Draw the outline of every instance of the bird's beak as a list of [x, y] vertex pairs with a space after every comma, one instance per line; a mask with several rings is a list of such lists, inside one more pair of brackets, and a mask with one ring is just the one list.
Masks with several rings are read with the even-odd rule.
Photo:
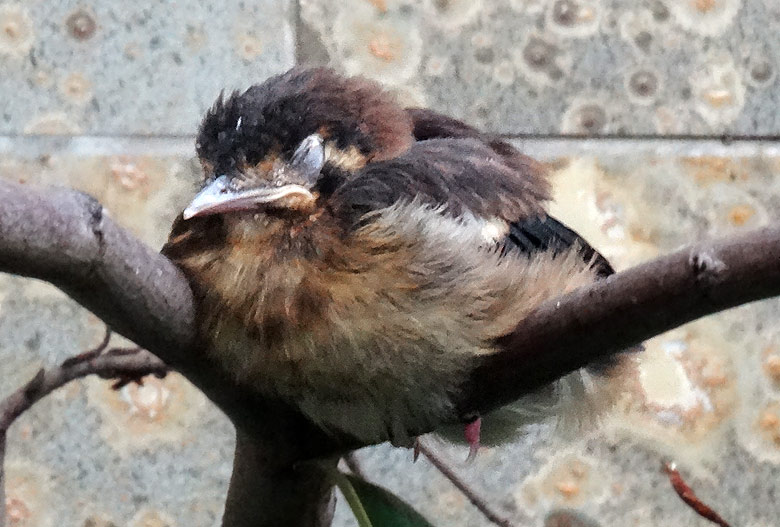
[[266, 204], [290, 197], [300, 197], [310, 200], [315, 199], [310, 191], [301, 185], [291, 184], [278, 187], [260, 187], [241, 190], [234, 190], [229, 188], [227, 176], [220, 176], [210, 184], [201, 190], [183, 212], [183, 219], [185, 220], [195, 217], [237, 211], [251, 210], [262, 204]]

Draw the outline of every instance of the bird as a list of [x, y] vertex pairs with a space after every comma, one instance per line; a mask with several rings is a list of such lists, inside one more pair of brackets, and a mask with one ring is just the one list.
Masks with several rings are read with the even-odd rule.
[[[478, 357], [501, 352], [501, 337], [510, 333], [530, 311], [543, 302], [615, 273], [609, 262], [573, 230], [546, 212], [552, 194], [544, 165], [521, 153], [505, 140], [433, 110], [403, 107], [380, 83], [358, 76], [347, 76], [325, 67], [297, 67], [240, 91], [220, 95], [201, 122], [195, 148], [204, 173], [201, 188], [175, 221], [162, 253], [182, 269], [191, 284], [197, 302], [199, 333], [211, 357], [238, 383], [262, 396], [289, 403], [323, 431], [370, 445], [390, 440], [396, 446], [412, 446], [417, 433], [459, 423], [474, 453], [485, 426], [480, 415], [460, 415], [456, 401]], [[614, 357], [562, 378], [549, 388], [517, 402], [532, 414], [562, 410], [565, 396], [582, 418], [584, 394], [599, 391], [594, 376], [605, 375], [618, 361]]]

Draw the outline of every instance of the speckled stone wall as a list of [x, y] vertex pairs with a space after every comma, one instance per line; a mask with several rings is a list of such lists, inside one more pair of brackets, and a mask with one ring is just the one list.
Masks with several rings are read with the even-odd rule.
[[[517, 141], [521, 149], [550, 164], [556, 191], [555, 211], [623, 269], [700, 238], [739, 231], [780, 219], [780, 154], [777, 67], [780, 8], [774, 0], [699, 0], [624, 2], [601, 0], [342, 0], [251, 0], [226, 4], [210, 1], [0, 1], [0, 178], [74, 186], [97, 196], [113, 217], [156, 248], [162, 244], [173, 216], [190, 198], [199, 175], [191, 138], [201, 113], [223, 88], [241, 88], [297, 63], [325, 63], [382, 80], [406, 103], [432, 106], [499, 132], [542, 136]], [[550, 424], [531, 427], [515, 445], [484, 449], [473, 464], [465, 465], [463, 448], [440, 446], [464, 475], [520, 526], [707, 525], [680, 502], [660, 470], [661, 461], [674, 459], [699, 494], [739, 527], [770, 527], [780, 515], [780, 303], [769, 300], [700, 321], [652, 340], [625, 382], [625, 395], [604, 422], [574, 439], [563, 439]], [[107, 382], [91, 379], [73, 383], [40, 403], [11, 428], [8, 450], [8, 512], [14, 526], [141, 527], [219, 526], [233, 448], [231, 425], [193, 388], [177, 375], [112, 392]], [[0, 274], [0, 398], [38, 371], [98, 342], [103, 324], [50, 285]], [[358, 453], [368, 473], [413, 503], [439, 526], [489, 526], [453, 487], [423, 459], [413, 465], [410, 452], [381, 445]], [[635, 139], [559, 139], [561, 133], [634, 135]], [[355, 526], [347, 510], [339, 504], [336, 526]], [[759, 136], [726, 144], [703, 136]]]
[[779, 123], [777, 112], [767, 111], [767, 102], [778, 98], [777, 61], [780, 45], [775, 33], [780, 18], [780, 5], [774, 0], [699, 0], [623, 2], [619, 0], [347, 0], [336, 2], [301, 0], [301, 16], [316, 41], [306, 49], [323, 51], [333, 63], [351, 73], [364, 73], [394, 86], [408, 103], [429, 105], [476, 123], [487, 129], [511, 133], [554, 134], [777, 134]]
[[0, 93], [13, 104], [3, 104], [0, 134], [167, 135], [192, 134], [202, 111], [210, 105], [222, 89], [232, 90], [245, 86], [249, 80], [263, 78], [291, 66], [294, 61], [294, 10], [290, 0], [248, 0], [223, 6], [221, 2], [206, 2], [195, 0], [123, 2], [119, 1], [28, 0], [0, 3]]

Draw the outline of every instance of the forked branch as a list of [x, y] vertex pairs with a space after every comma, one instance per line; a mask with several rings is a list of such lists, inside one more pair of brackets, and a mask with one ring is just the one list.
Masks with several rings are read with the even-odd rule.
[[160, 359], [140, 348], [108, 348], [111, 332], [107, 329], [104, 339], [96, 348], [66, 360], [59, 366], [50, 370], [42, 369], [27, 383], [0, 402], [0, 527], [5, 527], [5, 494], [4, 465], [5, 443], [8, 430], [16, 419], [41, 399], [73, 380], [91, 375], [97, 375], [106, 379], [116, 379], [115, 390], [130, 382], [142, 382], [142, 378], [148, 375], [154, 375], [161, 378], [166, 375], [168, 368]]
[[[300, 460], [339, 454], [362, 445], [328, 437], [293, 410], [276, 401], [262, 400], [236, 383], [195, 344], [195, 304], [187, 282], [176, 267], [113, 222], [94, 199], [69, 189], [37, 189], [3, 180], [0, 184], [0, 271], [41, 278], [55, 284], [108, 323], [115, 330], [139, 344], [185, 375], [222, 409], [241, 430], [239, 457], [247, 463], [262, 462], [264, 466], [255, 471], [244, 463], [232, 482], [226, 511], [227, 527], [258, 526], [240, 510], [255, 510], [261, 502], [288, 512], [284, 524], [295, 525], [322, 512], [320, 525], [328, 525], [326, 510], [331, 487], [322, 480], [306, 482], [307, 492], [278, 495], [272, 479], [283, 474], [291, 488], [301, 479], [289, 470]], [[749, 302], [780, 295], [780, 226], [773, 226], [679, 250], [546, 303], [531, 313], [503, 343], [506, 352], [485, 357], [476, 367], [459, 404], [464, 414], [492, 409], [517, 398], [573, 370], [697, 318]], [[414, 430], [417, 435], [431, 430]]]

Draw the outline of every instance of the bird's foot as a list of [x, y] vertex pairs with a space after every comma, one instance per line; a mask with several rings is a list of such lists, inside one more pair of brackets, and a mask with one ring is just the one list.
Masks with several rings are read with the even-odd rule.
[[420, 455], [421, 451], [420, 444], [420, 440], [419, 438], [415, 438], [413, 448], [413, 462], [417, 461]]
[[464, 436], [469, 445], [469, 454], [467, 458], [467, 462], [471, 462], [476, 456], [480, 446], [481, 423], [482, 423], [481, 417], [478, 416], [464, 426]]

